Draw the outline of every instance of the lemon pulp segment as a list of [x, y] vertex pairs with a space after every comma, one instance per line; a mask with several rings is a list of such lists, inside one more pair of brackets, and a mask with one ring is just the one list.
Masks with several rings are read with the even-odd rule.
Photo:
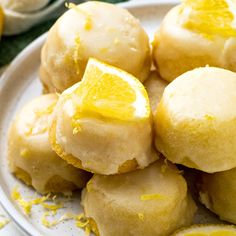
[[142, 84], [134, 77], [123, 71], [100, 62], [94, 59], [90, 59], [81, 84], [76, 90], [76, 94], [79, 98], [76, 102], [75, 106], [76, 108], [75, 118], [77, 119], [83, 116], [102, 117], [126, 121], [133, 120], [137, 118], [145, 118], [149, 117], [150, 109], [147, 94]]
[[194, 31], [203, 35], [210, 39], [213, 35], [218, 35], [223, 37], [227, 37], [236, 36], [236, 29], [233, 25], [235, 16], [233, 11], [236, 6], [236, 2], [233, 0], [183, 0], [182, 10], [183, 22], [183, 26], [188, 29]]

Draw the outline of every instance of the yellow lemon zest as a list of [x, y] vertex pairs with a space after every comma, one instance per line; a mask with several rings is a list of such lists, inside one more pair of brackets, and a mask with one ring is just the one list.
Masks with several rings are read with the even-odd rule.
[[57, 225], [62, 222], [65, 221], [69, 220], [74, 219], [75, 216], [74, 215], [70, 213], [66, 213], [63, 215], [58, 219], [57, 219], [50, 221], [46, 218], [49, 216], [55, 216], [57, 212], [58, 211], [49, 211], [45, 212], [42, 216], [41, 221], [42, 223], [45, 227], [50, 228], [56, 225]]
[[77, 11], [80, 13], [83, 13], [81, 14], [85, 15], [86, 19], [85, 17], [84, 29], [87, 30], [91, 30], [92, 26], [92, 19], [90, 14], [83, 10], [77, 5], [73, 3], [67, 3], [66, 1], [65, 5], [67, 8], [76, 10]]
[[215, 117], [211, 115], [207, 114], [205, 114], [204, 117], [206, 120], [211, 121], [215, 120]]
[[87, 236], [91, 235], [89, 234], [93, 231], [92, 229], [92, 225], [91, 227], [89, 219], [83, 214], [85, 213], [82, 213], [76, 216], [76, 226], [79, 228], [81, 228], [85, 230], [85, 235]]
[[144, 194], [140, 196], [140, 200], [142, 201], [155, 200], [162, 200], [166, 199], [166, 196], [165, 196], [161, 194]]
[[76, 68], [76, 72], [79, 76], [80, 72], [80, 67], [79, 62], [81, 58], [81, 55], [83, 50], [80, 37], [78, 35], [75, 39], [75, 46], [73, 56], [73, 60], [75, 64]]
[[52, 210], [55, 211], [64, 207], [65, 206], [61, 203], [62, 204], [48, 204], [43, 202], [43, 203], [40, 204], [44, 207], [44, 208], [48, 210]]
[[24, 213], [29, 216], [30, 216], [32, 207], [33, 205], [37, 205], [42, 203], [48, 199], [50, 195], [45, 196], [38, 198], [36, 198], [32, 200], [27, 201], [22, 197], [20, 191], [19, 193], [18, 188], [16, 185], [13, 190], [11, 194], [12, 199], [16, 201], [21, 208], [22, 208]]
[[77, 127], [73, 128], [73, 135], [74, 135], [80, 132], [81, 130], [80, 126], [78, 124], [74, 125], [76, 124], [72, 125]]
[[0, 229], [4, 228], [10, 221], [9, 219], [4, 219], [0, 221]]
[[138, 216], [141, 221], [144, 221], [144, 214], [142, 213], [138, 213]]
[[91, 233], [91, 228], [87, 226], [85, 228], [85, 236], [89, 236]]
[[32, 135], [36, 135], [45, 133], [48, 129], [48, 117], [53, 111], [57, 102], [54, 102], [48, 106], [44, 109], [40, 110], [35, 110], [34, 113], [36, 116], [33, 125], [27, 127], [27, 129], [25, 132], [26, 135], [28, 136]]
[[23, 148], [20, 152], [20, 156], [25, 158], [28, 157], [29, 153], [29, 150], [27, 148]]
[[0, 218], [2, 218], [0, 221], [0, 229], [4, 228], [10, 221], [7, 217], [6, 219], [6, 216], [2, 214], [0, 214]]
[[76, 216], [76, 223], [77, 227], [84, 228], [89, 222], [89, 220], [85, 217], [84, 213], [82, 213]]
[[48, 115], [52, 113], [57, 103], [56, 101], [54, 102], [44, 109], [43, 110], [39, 110], [35, 111], [35, 114], [38, 116]]

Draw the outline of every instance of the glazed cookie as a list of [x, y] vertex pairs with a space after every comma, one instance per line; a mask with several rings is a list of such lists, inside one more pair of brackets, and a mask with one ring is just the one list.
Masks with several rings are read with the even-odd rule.
[[200, 199], [203, 204], [209, 209], [219, 216], [223, 220], [229, 221], [230, 222], [236, 224], [236, 204], [234, 199], [236, 198], [236, 168], [226, 171], [210, 174], [202, 173], [202, 180], [200, 184]]
[[187, 192], [187, 186], [185, 180], [173, 164], [160, 160], [144, 169], [124, 174], [111, 176], [94, 175], [87, 185], [82, 194], [82, 204], [85, 214], [89, 219], [93, 229], [97, 235], [108, 236], [132, 235], [141, 236], [161, 236], [168, 235], [177, 229], [183, 226], [187, 226], [191, 224], [196, 208], [195, 204], [190, 196]]
[[54, 150], [64, 159], [75, 166], [95, 173], [108, 175], [121, 173], [145, 167], [157, 159], [157, 155], [153, 155], [152, 140], [152, 119], [148, 97], [144, 86], [134, 77], [127, 73], [116, 68], [100, 62], [94, 59], [90, 59], [87, 66], [84, 76], [81, 82], [64, 91], [60, 97], [54, 112], [50, 134], [51, 143]]
[[45, 87], [45, 90], [61, 92], [82, 79], [84, 72], [86, 66], [89, 58], [93, 57], [124, 70], [136, 76], [140, 81], [144, 81], [147, 77], [149, 73], [151, 62], [149, 43], [148, 37], [137, 19], [131, 15], [128, 11], [115, 5], [100, 2], [90, 1], [79, 5], [70, 5], [71, 9], [61, 16], [57, 22], [53, 26], [49, 32], [46, 42], [42, 50], [41, 59], [41, 80]]
[[221, 225], [212, 224], [206, 225], [208, 224], [204, 225], [195, 225], [179, 230], [171, 236], [236, 236], [236, 227], [232, 225], [228, 225], [220, 224]]
[[205, 67], [186, 72], [171, 83], [166, 87], [161, 101], [157, 109], [154, 119], [156, 135], [155, 142], [157, 148], [166, 158], [175, 163], [182, 164], [188, 167], [195, 168], [209, 173], [227, 170], [236, 167], [236, 137], [234, 134], [236, 131], [236, 98], [235, 94], [236, 88], [236, 73], [223, 69], [211, 67]]
[[170, 82], [183, 73], [192, 69], [208, 65], [228, 69], [236, 72], [236, 59], [235, 55], [236, 51], [236, 31], [235, 22], [236, 10], [235, 12], [236, 4], [234, 1], [220, 0], [215, 0], [211, 1], [207, 0], [183, 0], [181, 5], [179, 5], [170, 10], [164, 18], [160, 28], [156, 32], [153, 44], [153, 58], [156, 66], [162, 78]]
[[58, 99], [58, 96], [54, 94], [47, 94], [39, 97], [33, 100], [22, 109], [16, 116], [11, 125], [8, 138], [8, 159], [11, 172], [15, 174], [15, 176], [27, 184], [33, 186], [39, 193], [58, 192], [67, 193], [79, 188], [82, 188], [86, 183], [90, 175], [84, 171], [76, 168], [60, 158], [51, 148], [48, 136], [48, 126], [51, 115]]

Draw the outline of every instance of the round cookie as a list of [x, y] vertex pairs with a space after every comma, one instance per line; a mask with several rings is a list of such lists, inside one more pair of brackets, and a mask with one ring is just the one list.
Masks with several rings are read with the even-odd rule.
[[111, 176], [95, 175], [91, 179], [82, 193], [82, 204], [85, 214], [89, 219], [93, 229], [97, 235], [109, 236], [132, 235], [161, 236], [168, 235], [180, 227], [190, 225], [192, 221], [196, 208], [195, 204], [190, 196], [187, 192], [187, 186], [184, 179], [175, 166], [170, 163], [160, 160], [144, 169], [124, 174]]
[[151, 109], [153, 113], [154, 113], [162, 97], [162, 95], [166, 86], [168, 85], [168, 82], [167, 82], [160, 77], [156, 71], [152, 71], [150, 74], [150, 75], [146, 81], [145, 80], [144, 85], [147, 91], [150, 102]]
[[234, 225], [230, 225], [220, 224], [219, 225], [215, 224], [207, 224], [203, 225], [193, 225], [190, 227], [184, 228], [179, 230], [175, 233], [170, 236], [218, 236], [236, 236], [236, 228]]
[[87, 63], [89, 58], [93, 57], [124, 70], [132, 74], [142, 81], [146, 79], [149, 73], [151, 62], [149, 41], [147, 35], [140, 24], [138, 20], [134, 17], [126, 10], [114, 5], [106, 3], [90, 1], [76, 6], [72, 4], [72, 9], [68, 10], [64, 15], [63, 14], [50, 30], [46, 42], [43, 47], [41, 55], [41, 62], [40, 77], [46, 91], [56, 91], [61, 92], [81, 80]]
[[202, 173], [202, 180], [200, 184], [200, 199], [203, 204], [209, 209], [219, 216], [223, 220], [229, 221], [230, 222], [236, 224], [236, 205], [235, 201], [236, 195], [236, 168], [225, 171], [212, 174], [208, 174]]
[[58, 192], [67, 193], [73, 190], [84, 187], [90, 175], [84, 171], [76, 168], [60, 158], [51, 148], [48, 136], [48, 130], [49, 120], [58, 99], [57, 94], [48, 94], [36, 98], [26, 105], [17, 115], [11, 124], [8, 137], [8, 155], [9, 165], [11, 172], [28, 185], [32, 186], [40, 193]]
[[201, 0], [196, 1], [192, 0], [185, 0], [179, 5], [170, 10], [164, 18], [159, 30], [156, 32], [153, 43], [153, 56], [154, 62], [162, 78], [170, 82], [183, 73], [192, 69], [208, 65], [228, 69], [236, 72], [236, 59], [235, 55], [236, 51], [236, 29], [232, 20], [236, 17], [235, 10], [236, 4], [231, 1], [221, 0], [217, 1]]
[[143, 85], [136, 78], [125, 72], [100, 62], [90, 58], [82, 81], [69, 88], [62, 93], [55, 109], [50, 130], [50, 138], [53, 149], [64, 159], [76, 167], [84, 169], [94, 173], [109, 175], [126, 172], [147, 166], [158, 158], [152, 146], [153, 131], [152, 126], [153, 125], [148, 97]]
[[236, 88], [236, 73], [223, 69], [211, 67], [206, 67], [197, 69], [187, 72], [180, 76], [166, 87], [161, 101], [157, 109], [154, 119], [156, 135], [155, 142], [157, 149], [168, 159], [175, 163], [182, 164], [188, 167], [195, 168], [209, 173], [227, 170], [236, 167], [236, 137], [234, 134], [236, 131], [236, 98], [235, 94]]

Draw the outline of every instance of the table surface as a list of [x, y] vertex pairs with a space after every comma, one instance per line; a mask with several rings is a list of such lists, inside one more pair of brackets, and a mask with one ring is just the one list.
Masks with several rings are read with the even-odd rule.
[[[20, 231], [17, 227], [13, 221], [14, 220], [10, 220], [10, 221], [6, 226], [1, 229], [0, 230], [0, 235], [3, 236], [25, 236], [24, 234], [20, 232]], [[7, 219], [10, 219], [5, 212], [4, 210], [0, 205], [0, 216], [6, 216]], [[5, 66], [0, 68], [0, 76], [3, 73], [7, 66]], [[134, 1], [142, 1], [140, 0], [131, 0]], [[156, 0], [157, 2], [159, 1], [163, 1], [161, 0]], [[1, 218], [0, 220], [1, 222]]]

